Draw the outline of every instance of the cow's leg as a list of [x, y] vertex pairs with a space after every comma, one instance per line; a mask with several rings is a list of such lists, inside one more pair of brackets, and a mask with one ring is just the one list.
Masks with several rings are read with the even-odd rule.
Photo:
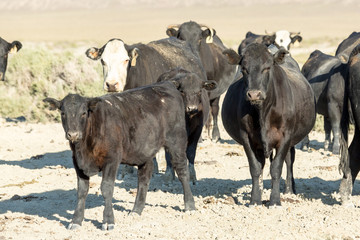
[[189, 173], [187, 165], [187, 160], [186, 156], [185, 151], [183, 151], [181, 147], [177, 148], [175, 145], [174, 148], [169, 148], [169, 152], [171, 156], [172, 163], [175, 171], [176, 171], [178, 178], [181, 183], [183, 188], [184, 194], [185, 211], [187, 211], [196, 210], [195, 205], [194, 199], [192, 194], [189, 182]]
[[284, 138], [283, 142], [277, 151], [274, 159], [271, 163], [270, 168], [270, 173], [272, 180], [272, 186], [270, 198], [270, 202], [269, 207], [275, 206], [279, 206], [281, 205], [280, 196], [280, 181], [282, 170], [283, 164], [287, 154], [288, 154], [290, 150], [289, 143], [290, 142], [285, 139]]
[[72, 221], [69, 225], [67, 229], [72, 230], [76, 229], [80, 227], [84, 218], [84, 213], [86, 197], [87, 197], [89, 189], [89, 178], [86, 176], [82, 174], [76, 174], [78, 175], [77, 180], [78, 185], [77, 196], [77, 204], [73, 217]]
[[325, 135], [324, 150], [328, 151], [329, 150], [329, 146], [331, 142], [331, 124], [329, 118], [324, 116], [324, 125]]
[[360, 130], [356, 128], [355, 131], [354, 137], [350, 146], [349, 149], [350, 166], [352, 179], [352, 183], [354, 184], [354, 182], [360, 170], [360, 150], [359, 152], [360, 146]]
[[202, 126], [198, 126], [194, 132], [188, 137], [188, 143], [186, 151], [187, 158], [189, 161], [189, 167], [190, 181], [195, 185], [197, 180], [196, 175], [195, 166], [194, 168], [194, 163], [198, 141], [201, 135], [202, 130]]
[[114, 184], [117, 172], [118, 166], [119, 165], [117, 161], [108, 161], [112, 163], [111, 164], [107, 164], [102, 170], [102, 176], [103, 174], [101, 185], [101, 191], [104, 198], [104, 205], [105, 205], [103, 213], [103, 219], [102, 230], [113, 230], [115, 225], [113, 209], [112, 202], [114, 188]]
[[249, 142], [245, 140], [244, 145], [243, 144], [248, 159], [251, 177], [252, 177], [252, 188], [251, 195], [250, 206], [257, 205], [262, 205], [262, 193], [263, 185], [262, 181], [263, 177], [263, 170], [265, 163], [265, 159], [263, 151], [258, 151], [260, 152], [255, 153], [251, 147]]
[[148, 191], [149, 185], [153, 170], [154, 166], [153, 163], [153, 159], [146, 161], [146, 163], [138, 167], [138, 182], [137, 193], [133, 210], [131, 211], [141, 215], [142, 212], [145, 206], [146, 196]]
[[210, 101], [212, 117], [213, 119], [213, 125], [212, 136], [212, 140], [213, 142], [217, 142], [220, 138], [220, 134], [218, 126], [218, 119], [219, 107], [219, 103], [220, 97], [216, 97], [218, 98], [213, 99]]
[[166, 170], [163, 178], [166, 183], [171, 184], [175, 179], [175, 174], [174, 170], [172, 166], [171, 157], [169, 153], [167, 148], [165, 148], [165, 152], [166, 166]]
[[310, 143], [309, 138], [309, 137], [310, 136], [306, 135], [303, 140], [302, 140], [300, 145], [300, 149], [304, 151], [309, 151], [309, 141]]
[[295, 158], [295, 148], [291, 146], [290, 150], [286, 156], [286, 159], [285, 159], [287, 167], [287, 176], [286, 180], [285, 193], [290, 194], [294, 194], [296, 193], [295, 188], [295, 183], [293, 175], [293, 166]]
[[[338, 103], [334, 104], [329, 104], [329, 112], [331, 124], [331, 126], [333, 134], [333, 138], [332, 153], [335, 154], [340, 154], [340, 138], [341, 134], [340, 133], [340, 129], [341, 113], [338, 106]], [[336, 106], [331, 106], [334, 105]]]

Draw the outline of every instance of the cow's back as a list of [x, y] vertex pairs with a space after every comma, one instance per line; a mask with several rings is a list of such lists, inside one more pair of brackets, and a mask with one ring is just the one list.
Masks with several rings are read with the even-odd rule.
[[[123, 157], [123, 163], [128, 163], [132, 165], [137, 164], [141, 165], [141, 161], [154, 156], [159, 149], [169, 143], [170, 138], [174, 138], [174, 134], [179, 134], [178, 138], [186, 138], [185, 115], [183, 101], [181, 95], [170, 82], [164, 82], [125, 91], [121, 93], [106, 95], [102, 97], [103, 101], [101, 106], [97, 108], [105, 116], [104, 125], [106, 133], [113, 134], [114, 141], [122, 142], [123, 153], [127, 154]], [[184, 144], [187, 144], [185, 139]]]

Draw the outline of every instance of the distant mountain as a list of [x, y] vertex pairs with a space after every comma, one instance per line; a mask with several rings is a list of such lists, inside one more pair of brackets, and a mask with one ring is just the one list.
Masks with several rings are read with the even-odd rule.
[[[206, 6], [252, 5], [257, 4], [264, 4], [269, 5], [276, 4], [299, 3], [317, 3], [326, 4], [339, 3], [339, 0], [250, 0], [184, 0], [14, 0], [0, 0], [0, 11], [9, 10], [49, 11], [56, 10], [87, 9], [110, 8], [125, 6], [138, 6], [140, 5], [146, 7], [158, 8], [177, 7]], [[346, 5], [356, 4], [359, 5], [359, 0], [343, 0], [342, 3]]]

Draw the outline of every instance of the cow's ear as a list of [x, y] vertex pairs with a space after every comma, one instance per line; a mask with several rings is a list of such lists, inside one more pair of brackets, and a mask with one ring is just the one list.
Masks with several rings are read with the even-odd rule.
[[275, 34], [271, 35], [267, 35], [263, 36], [262, 43], [268, 46], [274, 43], [275, 42], [275, 38], [276, 38]]
[[86, 56], [91, 59], [94, 60], [98, 60], [101, 56], [103, 51], [102, 48], [100, 49], [93, 47], [91, 48], [89, 48], [86, 52]]
[[206, 80], [208, 81], [204, 81], [202, 87], [203, 85], [203, 88], [209, 91], [213, 90], [217, 88], [217, 83], [215, 81], [211, 80]]
[[212, 43], [213, 41], [213, 35], [214, 37], [216, 33], [215, 29], [209, 28], [208, 28], [202, 31], [202, 37], [205, 38], [206, 38], [206, 43]]
[[179, 32], [175, 29], [173, 28], [169, 28], [166, 30], [166, 34], [170, 37], [177, 37], [178, 33]]
[[95, 98], [93, 98], [88, 101], [88, 108], [90, 111], [94, 111], [94, 110], [99, 102], [103, 100], [102, 99], [97, 97]]
[[137, 48], [135, 48], [131, 50], [130, 54], [131, 62], [131, 66], [136, 66], [136, 60], [139, 54], [139, 49]]
[[285, 55], [289, 53], [286, 49], [285, 51], [285, 48], [281, 47], [274, 55], [274, 59], [275, 63], [280, 64], [282, 64], [284, 62], [285, 56]]
[[43, 102], [48, 103], [50, 107], [50, 110], [56, 110], [61, 108], [62, 102], [52, 98], [47, 98], [43, 99]]
[[13, 41], [11, 45], [11, 47], [9, 51], [9, 53], [15, 53], [17, 52], [22, 48], [22, 44], [18, 41]]
[[226, 57], [228, 61], [229, 64], [233, 65], [237, 65], [239, 64], [241, 60], [241, 56], [233, 50], [231, 49], [227, 49], [223, 51], [223, 53]]
[[296, 42], [300, 43], [302, 41], [302, 37], [299, 35], [295, 35], [297, 36], [291, 37], [291, 43], [295, 43]]

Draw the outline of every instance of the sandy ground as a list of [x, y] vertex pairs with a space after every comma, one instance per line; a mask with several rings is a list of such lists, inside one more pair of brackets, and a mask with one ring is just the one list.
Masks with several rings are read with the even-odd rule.
[[[216, 143], [206, 140], [199, 146], [196, 161], [198, 184], [192, 187], [197, 211], [189, 213], [184, 212], [182, 189], [178, 180], [171, 186], [165, 185], [163, 180], [164, 160], [160, 161], [160, 174], [153, 176], [147, 198], [147, 203], [141, 217], [128, 215], [134, 204], [137, 181], [136, 175], [128, 175], [123, 179], [117, 179], [113, 200], [116, 222], [115, 230], [108, 232], [101, 231], [103, 200], [99, 189], [101, 176], [92, 177], [85, 213], [85, 220], [80, 230], [70, 231], [65, 229], [71, 220], [76, 202], [76, 175], [72, 165], [71, 153], [60, 124], [10, 123], [0, 120], [0, 239], [210, 239], [360, 239], [360, 188], [356, 180], [352, 199], [356, 207], [349, 209], [341, 206], [338, 191], [341, 176], [338, 170], [339, 158], [322, 149], [324, 134], [311, 132], [311, 153], [297, 150], [294, 171], [297, 190], [297, 195], [282, 195], [282, 208], [268, 209], [270, 190], [269, 162], [265, 167], [264, 176], [263, 206], [249, 208], [251, 181], [247, 159], [242, 147], [236, 144], [225, 132], [220, 121], [222, 141]], [[228, 45], [236, 47], [249, 30], [258, 33], [283, 29], [302, 32], [303, 40], [317, 38], [317, 48], [325, 47], [320, 40], [336, 39], [340, 41], [358, 28], [360, 19], [358, 1], [326, 1], [322, 3], [316, 0], [295, 4], [230, 6], [200, 6], [169, 8], [146, 8], [133, 6], [112, 8], [36, 11], [0, 9], [0, 36], [9, 41], [16, 40], [36, 42], [47, 41], [87, 41], [103, 43], [113, 37], [120, 37], [126, 42], [146, 42], [165, 37], [166, 25], [193, 20], [213, 26]], [[314, 48], [300, 50], [310, 53]], [[330, 52], [335, 50], [333, 45]]]
[[297, 191], [297, 195], [281, 195], [282, 208], [272, 209], [267, 208], [270, 195], [269, 161], [265, 166], [264, 175], [263, 207], [249, 208], [251, 181], [247, 159], [242, 147], [236, 144], [226, 133], [220, 124], [222, 140], [217, 143], [206, 140], [199, 146], [196, 161], [198, 184], [192, 187], [197, 210], [189, 213], [184, 212], [182, 189], [177, 179], [172, 186], [165, 185], [162, 178], [165, 165], [164, 160], [160, 160], [160, 173], [152, 178], [145, 208], [141, 216], [128, 215], [133, 206], [136, 192], [137, 179], [135, 174], [126, 175], [124, 179], [116, 179], [113, 203], [116, 221], [116, 229], [108, 232], [101, 231], [103, 200], [99, 189], [101, 176], [91, 177], [91, 187], [87, 198], [84, 223], [80, 230], [70, 231], [66, 229], [71, 220], [76, 202], [76, 175], [72, 165], [71, 154], [61, 124], [52, 124], [8, 123], [4, 121], [0, 125], [0, 166], [2, 174], [0, 176], [0, 239], [191, 239], [360, 239], [359, 205], [360, 199], [360, 190], [357, 180], [355, 184], [353, 200], [357, 207], [349, 209], [341, 206], [338, 191], [340, 175], [338, 171], [339, 158], [323, 150], [323, 133], [311, 132], [311, 153], [303, 152], [297, 149], [294, 170]]

